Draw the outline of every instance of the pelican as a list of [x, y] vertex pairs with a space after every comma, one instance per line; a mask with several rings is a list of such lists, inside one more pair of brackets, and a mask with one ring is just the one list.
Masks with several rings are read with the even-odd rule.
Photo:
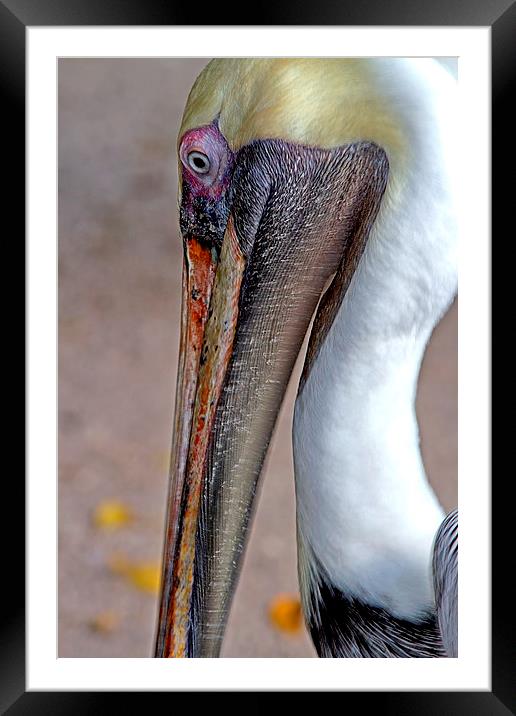
[[457, 655], [457, 512], [446, 517], [427, 480], [421, 456], [414, 403], [420, 364], [431, 332], [453, 300], [457, 289], [455, 78], [439, 61], [431, 59], [216, 59], [207, 65], [190, 92], [178, 138], [180, 221], [184, 249], [182, 325], [156, 657], [218, 657], [260, 474], [287, 383], [311, 321], [312, 325], [294, 411], [293, 442], [296, 493], [299, 584], [306, 623], [320, 657], [440, 657]]

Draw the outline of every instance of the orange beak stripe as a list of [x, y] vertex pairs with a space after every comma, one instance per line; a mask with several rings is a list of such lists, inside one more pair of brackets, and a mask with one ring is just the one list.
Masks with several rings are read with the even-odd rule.
[[238, 306], [245, 261], [237, 240], [231, 216], [227, 227], [215, 276], [213, 281], [213, 264], [209, 263], [205, 248], [193, 239], [188, 259], [197, 269], [190, 274], [196, 278], [186, 286], [189, 293], [186, 340], [182, 347], [183, 381], [177, 406], [174, 466], [180, 477], [184, 469], [184, 480], [178, 479], [175, 484], [182, 482], [182, 492], [176, 495], [173, 521], [175, 525], [172, 537], [175, 545], [171, 594], [167, 618], [167, 631], [164, 657], [184, 657], [186, 652], [194, 570], [196, 536], [203, 485], [205, 463], [209, 440], [218, 403], [231, 357], [238, 316]]

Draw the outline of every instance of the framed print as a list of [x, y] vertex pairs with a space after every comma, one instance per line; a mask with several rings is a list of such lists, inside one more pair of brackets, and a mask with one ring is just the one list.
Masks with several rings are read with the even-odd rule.
[[[342, 691], [345, 699], [366, 699], [391, 713], [509, 713], [515, 704], [511, 690], [511, 609], [504, 609], [506, 585], [504, 485], [490, 480], [490, 200], [490, 128], [504, 136], [502, 103], [508, 92], [514, 7], [467, 11], [449, 2], [416, 11], [415, 6], [360, 14], [356, 7], [322, 11], [319, 20], [309, 8], [267, 19], [275, 26], [191, 26], [183, 10], [130, 1], [121, 9], [53, 3], [2, 3], [3, 79], [11, 106], [9, 144], [24, 147], [23, 126], [26, 117], [27, 162], [26, 189], [28, 308], [26, 546], [26, 613], [21, 612], [23, 575], [22, 536], [12, 537], [6, 572], [15, 602], [3, 625], [2, 707], [13, 713], [102, 709], [100, 696], [88, 691]], [[451, 73], [458, 71], [461, 173], [458, 335], [458, 422], [454, 411], [457, 304], [430, 346], [425, 371], [439, 375], [442, 403], [429, 380], [418, 395], [423, 457], [430, 477], [442, 473], [440, 500], [449, 510], [457, 504], [454, 472], [457, 423], [461, 533], [459, 584], [459, 651], [456, 659], [318, 659], [308, 635], [301, 628], [295, 556], [295, 504], [290, 459], [290, 415], [280, 425], [271, 460], [277, 488], [263, 491], [265, 521], [254, 529], [261, 548], [246, 553], [247, 576], [241, 580], [238, 607], [231, 615], [221, 659], [152, 659], [165, 513], [164, 480], [168, 467], [180, 310], [182, 250], [178, 230], [175, 143], [190, 86], [212, 57], [440, 57]], [[12, 201], [23, 202], [23, 154], [19, 148], [12, 162]], [[492, 202], [503, 214], [507, 186], [494, 176]], [[194, 150], [184, 161], [207, 161], [196, 134]], [[443, 454], [432, 468], [431, 431]], [[216, 656], [215, 652], [170, 653], [166, 650], [158, 655]], [[492, 126], [489, 113], [489, 92], [494, 98]]]

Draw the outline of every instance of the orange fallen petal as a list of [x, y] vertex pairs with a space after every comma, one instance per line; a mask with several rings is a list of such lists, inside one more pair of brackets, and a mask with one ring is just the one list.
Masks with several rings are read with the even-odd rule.
[[125, 525], [132, 521], [133, 516], [129, 508], [121, 502], [114, 500], [107, 500], [98, 504], [93, 513], [93, 522], [96, 527], [104, 529], [116, 529]]
[[136, 565], [132, 565], [128, 570], [127, 575], [131, 582], [138, 588], [143, 591], [149, 592], [153, 594], [158, 594], [160, 586], [161, 574], [161, 564], [153, 563], [141, 563]]
[[159, 594], [161, 575], [161, 564], [158, 562], [132, 562], [123, 555], [115, 554], [108, 559], [108, 565], [113, 572], [122, 575], [134, 586], [141, 590], [154, 594]]
[[269, 606], [269, 618], [274, 627], [281, 631], [289, 633], [295, 633], [301, 630], [302, 622], [302, 611], [300, 601], [297, 597], [285, 594], [279, 594], [271, 602]]
[[112, 572], [119, 574], [125, 575], [129, 567], [129, 562], [127, 558], [122, 554], [118, 553], [114, 553], [108, 558], [107, 563]]
[[120, 621], [119, 617], [115, 612], [110, 610], [110, 611], [101, 612], [91, 619], [88, 624], [91, 629], [96, 632], [106, 634], [114, 631], [117, 627]]

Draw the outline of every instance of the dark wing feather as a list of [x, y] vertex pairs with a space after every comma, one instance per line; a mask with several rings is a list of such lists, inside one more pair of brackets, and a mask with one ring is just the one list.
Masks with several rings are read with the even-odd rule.
[[444, 646], [449, 657], [457, 657], [458, 649], [458, 606], [457, 602], [458, 584], [458, 512], [456, 508], [443, 521], [437, 533], [434, 546], [433, 563], [434, 585], [439, 628]]
[[316, 559], [312, 558], [312, 578], [308, 583], [308, 592], [304, 601], [305, 619], [319, 657], [356, 658], [405, 658], [409, 657], [428, 658], [441, 658], [446, 656], [441, 640], [435, 613], [424, 614], [418, 621], [410, 621], [398, 618], [382, 608], [371, 606], [344, 594], [333, 585]]

